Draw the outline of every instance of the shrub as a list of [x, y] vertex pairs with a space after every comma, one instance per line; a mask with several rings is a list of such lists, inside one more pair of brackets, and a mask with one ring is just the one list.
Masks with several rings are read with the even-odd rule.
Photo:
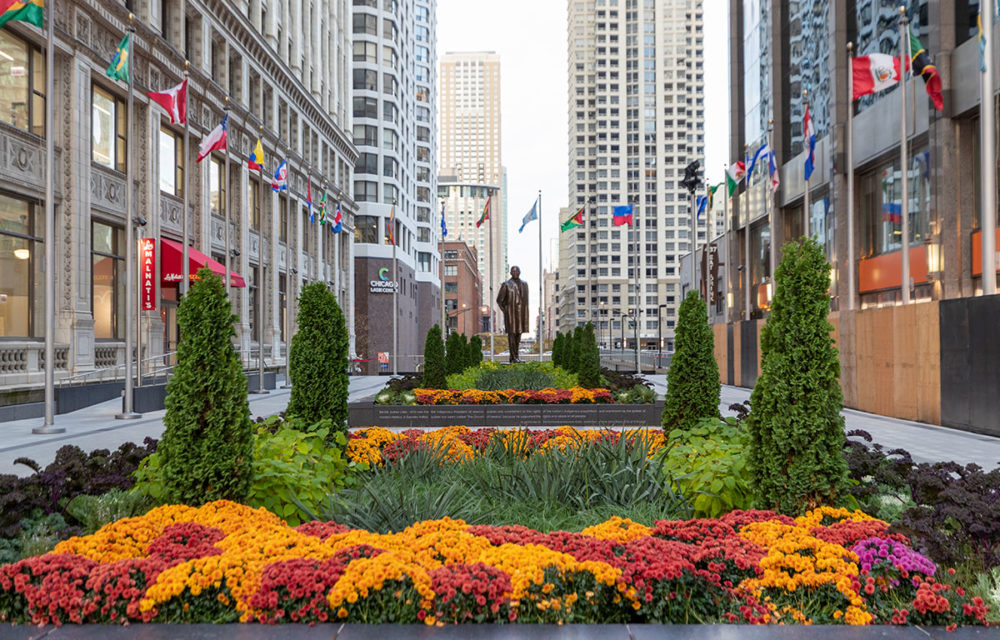
[[123, 491], [117, 488], [101, 495], [78, 495], [66, 505], [66, 510], [76, 521], [80, 522], [84, 530], [88, 534], [92, 533], [109, 523], [125, 518], [138, 516], [144, 514], [156, 504], [141, 492], [136, 490]]
[[632, 373], [614, 371], [606, 368], [601, 369], [602, 386], [612, 391], [628, 391], [632, 389], [636, 386], [644, 386], [649, 387], [650, 383], [642, 377]]
[[466, 355], [465, 352], [465, 342], [463, 336], [457, 332], [453, 332], [448, 335], [446, 343], [447, 355], [445, 362], [445, 369], [446, 375], [450, 375], [460, 373], [465, 370]]
[[843, 455], [844, 431], [838, 354], [830, 334], [833, 328], [827, 320], [829, 309], [829, 266], [818, 243], [810, 238], [787, 245], [775, 276], [776, 287], [771, 312], [761, 336], [762, 373], [751, 394], [752, 410], [746, 424], [750, 433], [749, 464], [757, 506], [787, 513], [798, 513], [819, 505], [836, 504], [847, 488], [847, 466]]
[[484, 359], [482, 349], [482, 338], [478, 335], [473, 335], [469, 342], [469, 352], [470, 356], [469, 361], [469, 366], [478, 366]]
[[[484, 384], [500, 390], [525, 388], [526, 389], [542, 389], [536, 384], [544, 384], [548, 387], [560, 389], [568, 389], [579, 385], [577, 376], [557, 367], [551, 362], [527, 362], [510, 365], [487, 361], [460, 373], [448, 376], [444, 388], [461, 390], [472, 389], [485, 389]], [[533, 385], [528, 387], [515, 386], [524, 384]]]
[[675, 350], [667, 375], [667, 390], [662, 421], [665, 430], [692, 428], [703, 419], [719, 417], [720, 392], [721, 388], [718, 368], [714, 355], [714, 337], [707, 321], [707, 308], [696, 291], [689, 291], [680, 307], [676, 329]]
[[583, 328], [577, 325], [572, 332], [567, 350], [566, 365], [567, 370], [573, 373], [579, 373], [580, 367], [581, 351], [583, 339]]
[[600, 372], [600, 354], [597, 345], [593, 325], [588, 322], [581, 333], [581, 341], [579, 353], [578, 370], [580, 385], [586, 388], [597, 388], [601, 385]]
[[428, 332], [425, 342], [424, 357], [425, 362], [422, 382], [422, 386], [426, 388], [442, 388], [445, 383], [445, 361], [444, 344], [441, 334], [441, 328], [435, 324]]
[[337, 431], [345, 431], [348, 414], [348, 355], [349, 343], [344, 316], [335, 296], [323, 282], [314, 282], [303, 287], [298, 302], [298, 330], [292, 339], [289, 368], [292, 387], [287, 414], [298, 417], [306, 424], [314, 424], [324, 419], [330, 419]]

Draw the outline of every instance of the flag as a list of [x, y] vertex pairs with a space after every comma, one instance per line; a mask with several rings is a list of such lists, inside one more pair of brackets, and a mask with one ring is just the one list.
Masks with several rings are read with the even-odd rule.
[[[986, 72], [985, 50], [986, 40], [985, 34], [982, 26], [981, 9], [977, 17], [978, 38], [979, 52], [979, 57], [980, 71], [984, 73]], [[2, 21], [2, 16], [0, 16], [0, 21]], [[998, 4], [998, 8], [1000, 8], [1000, 4]]]
[[218, 126], [207, 134], [200, 144], [197, 162], [200, 162], [214, 150], [223, 150], [227, 149], [228, 112]]
[[717, 184], [717, 185], [710, 187], [708, 195], [708, 202], [707, 207], [710, 212], [714, 205], [714, 195], [717, 190], [722, 186], [722, 183]]
[[105, 73], [112, 79], [129, 82], [129, 44], [130, 34], [126, 33], [115, 53]]
[[275, 173], [272, 180], [272, 190], [275, 192], [279, 192], [287, 190], [287, 170], [286, 161], [282, 160]]
[[488, 197], [484, 206], [480, 219], [476, 223], [476, 227], [478, 228], [486, 221], [490, 219], [490, 202], [492, 198]]
[[248, 168], [251, 170], [255, 170], [263, 172], [264, 156], [261, 141], [258, 137], [255, 145], [250, 154], [248, 161]]
[[343, 231], [342, 222], [342, 218], [341, 205], [339, 201], [338, 203], [335, 212], [332, 231], [334, 233], [339, 233]]
[[584, 208], [580, 207], [571, 217], [561, 224], [560, 231], [564, 232], [570, 229], [584, 225], [583, 216]]
[[726, 178], [728, 194], [732, 196], [738, 186], [739, 182], [743, 180], [746, 174], [746, 170], [744, 162], [738, 161], [731, 165], [727, 171]]
[[613, 207], [613, 226], [620, 226], [624, 224], [632, 225], [633, 205], [629, 204], [630, 205], [617, 205]]
[[310, 224], [315, 224], [315, 215], [313, 211], [312, 205], [311, 190], [311, 179], [307, 177], [307, 209], [309, 214], [309, 218]]
[[696, 216], [699, 220], [706, 208], [709, 199], [707, 194], [701, 195], [696, 198]]
[[394, 207], [392, 207], [390, 213], [390, 217], [388, 223], [388, 237], [390, 245], [395, 246], [394, 225], [395, 216], [394, 213]]
[[939, 111], [943, 110], [942, 82], [936, 68], [928, 54], [910, 28], [909, 33], [911, 58], [913, 71], [921, 74], [925, 84], [925, 89], [935, 107]]
[[319, 221], [320, 225], [325, 224], [326, 220], [326, 200], [327, 194], [324, 189], [319, 205], [320, 214], [319, 217]]
[[854, 101], [863, 96], [878, 92], [893, 86], [898, 82], [901, 75], [900, 70], [900, 61], [898, 57], [880, 53], [865, 55], [852, 58], [852, 77], [853, 97]]
[[531, 221], [538, 219], [537, 210], [537, 206], [538, 202], [537, 198], [530, 211], [523, 217], [521, 226], [519, 229], [518, 233], [521, 233], [526, 225]]
[[771, 181], [771, 188], [772, 192], [776, 192], [778, 190], [780, 183], [780, 179], [776, 163], [776, 158], [774, 153], [772, 150], [769, 154], [769, 163], [768, 168]]
[[9, 21], [23, 21], [34, 25], [39, 28], [43, 28], [43, 0], [29, 0], [25, 1], [13, 0], [0, 0], [0, 29]]
[[764, 143], [757, 151], [754, 156], [750, 163], [750, 165], [746, 172], [747, 175], [752, 175], [759, 159], [763, 157], [767, 157], [770, 152], [768, 144]]
[[445, 215], [445, 205], [442, 201], [441, 212], [441, 230], [442, 238], [446, 237], [448, 232], [447, 229]]
[[808, 154], [805, 162], [804, 175], [804, 179], [808, 181], [813, 173], [814, 165], [815, 132], [808, 106], [806, 105], [803, 123], [804, 141], [808, 146]]
[[170, 116], [170, 120], [172, 124], [183, 123], [187, 122], [186, 112], [187, 108], [187, 85], [188, 81], [186, 77], [182, 82], [175, 86], [162, 92], [152, 91], [148, 91], [147, 94], [152, 100], [164, 108]]

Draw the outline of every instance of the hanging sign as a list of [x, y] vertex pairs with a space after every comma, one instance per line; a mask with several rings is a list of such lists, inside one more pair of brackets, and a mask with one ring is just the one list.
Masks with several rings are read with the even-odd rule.
[[139, 242], [140, 274], [140, 293], [141, 309], [145, 311], [156, 310], [156, 241], [152, 238], [141, 238]]

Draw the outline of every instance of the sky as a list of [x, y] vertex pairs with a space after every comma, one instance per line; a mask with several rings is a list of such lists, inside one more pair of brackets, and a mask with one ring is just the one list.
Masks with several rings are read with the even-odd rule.
[[[501, 156], [508, 173], [508, 263], [518, 265], [531, 293], [531, 306], [537, 309], [539, 292], [538, 223], [532, 222], [519, 234], [522, 219], [541, 192], [541, 215], [544, 268], [550, 268], [557, 263], [559, 210], [567, 205], [568, 176], [567, 11], [567, 0], [438, 0], [438, 60], [445, 52], [470, 51], [494, 51], [500, 55], [501, 93]], [[728, 0], [703, 0], [705, 71], [705, 121], [707, 177], [713, 182], [721, 181], [727, 160], [729, 117], [728, 72]], [[533, 328], [536, 317], [531, 314]]]

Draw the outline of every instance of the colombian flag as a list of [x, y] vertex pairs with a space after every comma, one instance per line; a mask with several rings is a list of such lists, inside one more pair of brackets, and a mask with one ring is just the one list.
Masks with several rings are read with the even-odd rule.
[[248, 168], [251, 170], [255, 170], [263, 172], [264, 154], [262, 147], [261, 140], [258, 139], [255, 146], [252, 150], [248, 159]]
[[8, 22], [13, 20], [27, 22], [41, 28], [43, 27], [43, 0], [30, 0], [26, 1], [12, 0], [0, 0], [0, 29]]

